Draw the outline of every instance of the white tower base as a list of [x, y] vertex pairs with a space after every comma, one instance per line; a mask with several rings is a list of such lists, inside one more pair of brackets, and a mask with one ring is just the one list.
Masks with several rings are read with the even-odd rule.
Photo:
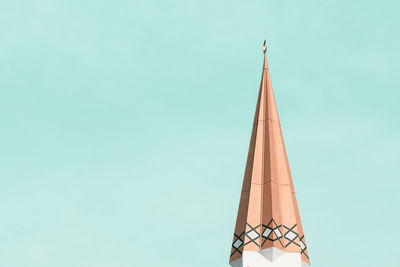
[[286, 252], [274, 247], [273, 247], [258, 251], [243, 251], [242, 257], [230, 263], [231, 267], [309, 267], [308, 263], [301, 260], [301, 253], [297, 252]]

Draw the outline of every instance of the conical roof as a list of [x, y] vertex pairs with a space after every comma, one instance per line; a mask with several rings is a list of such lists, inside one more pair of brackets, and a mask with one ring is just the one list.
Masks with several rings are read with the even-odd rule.
[[276, 105], [267, 61], [266, 50], [264, 42], [264, 63], [261, 82], [248, 154], [234, 236], [230, 258], [230, 263], [240, 258], [243, 251], [254, 251], [274, 247], [287, 252], [300, 252], [303, 261], [309, 263], [308, 255], [293, 184]]

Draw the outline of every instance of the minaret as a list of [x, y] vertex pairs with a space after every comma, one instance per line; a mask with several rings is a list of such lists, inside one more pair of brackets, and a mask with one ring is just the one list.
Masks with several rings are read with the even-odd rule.
[[248, 154], [235, 230], [230, 257], [230, 264], [234, 267], [307, 267], [310, 263], [307, 250], [290, 170], [273, 92], [267, 61], [265, 40], [263, 47], [264, 55], [264, 62], [261, 82]]

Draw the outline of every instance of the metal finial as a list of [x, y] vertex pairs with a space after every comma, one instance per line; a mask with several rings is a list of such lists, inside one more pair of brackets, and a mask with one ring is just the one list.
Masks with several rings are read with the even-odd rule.
[[266, 44], [266, 40], [264, 40], [263, 47], [263, 51], [265, 54], [267, 49]]

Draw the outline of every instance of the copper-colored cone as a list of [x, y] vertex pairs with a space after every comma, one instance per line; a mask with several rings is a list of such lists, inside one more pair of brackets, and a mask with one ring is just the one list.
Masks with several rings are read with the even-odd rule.
[[[308, 253], [306, 246], [294, 189], [282, 134], [268, 67], [266, 54], [265, 53], [263, 71], [248, 155], [234, 236], [231, 253], [230, 262], [240, 258], [243, 251], [250, 250], [261, 250], [271, 247], [275, 247], [287, 252], [301, 252], [302, 260], [309, 263]], [[263, 48], [264, 54], [267, 49]]]

